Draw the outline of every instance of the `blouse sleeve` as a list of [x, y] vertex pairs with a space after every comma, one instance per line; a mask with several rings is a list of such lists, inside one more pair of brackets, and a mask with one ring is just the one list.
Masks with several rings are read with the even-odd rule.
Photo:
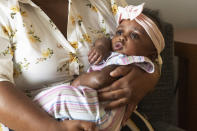
[[13, 60], [12, 62], [13, 56], [13, 52], [12, 47], [10, 42], [10, 38], [14, 35], [11, 34], [11, 30], [12, 30], [10, 26], [9, 27], [8, 16], [9, 15], [8, 12], [10, 11], [6, 10], [6, 7], [3, 2], [1, 3], [0, 1], [0, 81], [9, 81], [13, 83], [14, 83], [13, 76]]

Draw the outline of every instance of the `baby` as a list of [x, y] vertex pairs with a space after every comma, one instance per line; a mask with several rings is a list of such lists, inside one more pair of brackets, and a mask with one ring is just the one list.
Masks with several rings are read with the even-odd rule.
[[143, 8], [143, 4], [142, 4], [138, 6], [133, 6], [131, 5], [124, 8], [120, 7], [118, 9], [118, 26], [115, 34], [111, 41], [102, 42], [107, 39], [98, 39], [90, 52], [88, 57], [91, 64], [93, 64], [88, 71], [88, 72], [81, 75], [74, 80], [71, 85], [64, 85], [60, 86], [52, 87], [38, 94], [34, 99], [35, 102], [39, 104], [42, 108], [55, 118], [57, 119], [84, 120], [96, 122], [100, 130], [111, 131], [117, 131], [121, 129], [121, 123], [125, 110], [125, 106], [114, 110], [105, 110], [104, 107], [105, 103], [99, 102], [96, 90], [100, 88], [105, 87], [111, 84], [119, 78], [110, 77], [110, 72], [114, 70], [117, 66], [124, 65], [134, 64], [143, 70], [149, 73], [154, 73], [154, 66], [153, 62], [158, 62], [161, 66], [162, 62], [160, 54], [164, 47], [164, 41], [163, 37], [156, 24], [149, 18], [142, 13]]

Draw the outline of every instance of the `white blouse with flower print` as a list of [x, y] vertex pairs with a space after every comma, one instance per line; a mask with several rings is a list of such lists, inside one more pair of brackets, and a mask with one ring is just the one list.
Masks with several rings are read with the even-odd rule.
[[0, 0], [0, 81], [9, 81], [16, 84], [16, 87], [21, 89], [30, 91], [36, 89], [42, 88], [57, 83], [69, 82], [73, 79], [73, 75], [79, 74], [84, 71], [86, 71], [89, 65], [87, 58], [87, 54], [94, 40], [104, 35], [109, 37], [115, 30], [116, 24], [114, 15], [116, 14], [118, 5], [125, 6], [126, 2], [123, 0], [69, 0], [69, 8], [67, 32], [67, 38], [65, 38], [52, 21], [39, 7], [30, 0]]

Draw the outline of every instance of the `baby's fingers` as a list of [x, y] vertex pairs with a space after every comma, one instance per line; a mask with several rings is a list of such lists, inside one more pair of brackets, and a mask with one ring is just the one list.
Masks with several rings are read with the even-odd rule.
[[96, 52], [93, 48], [88, 54], [88, 57], [91, 58]]
[[101, 57], [100, 55], [94, 63], [95, 65], [99, 64], [102, 60], [102, 55]]
[[88, 60], [91, 64], [91, 61], [96, 54], [95, 50], [94, 52], [93, 50], [92, 53], [91, 51], [89, 55], [88, 53]]
[[88, 57], [91, 55], [94, 50], [92, 48], [88, 53]]
[[99, 53], [95, 53], [93, 57], [92, 55], [92, 58], [89, 60], [90, 64], [94, 64], [100, 56], [100, 55], [97, 54]]

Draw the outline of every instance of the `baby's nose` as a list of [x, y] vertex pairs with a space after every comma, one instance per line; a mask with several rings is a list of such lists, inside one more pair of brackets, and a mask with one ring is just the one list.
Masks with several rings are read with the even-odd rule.
[[125, 42], [127, 38], [123, 35], [121, 35], [119, 39], [121, 42]]

